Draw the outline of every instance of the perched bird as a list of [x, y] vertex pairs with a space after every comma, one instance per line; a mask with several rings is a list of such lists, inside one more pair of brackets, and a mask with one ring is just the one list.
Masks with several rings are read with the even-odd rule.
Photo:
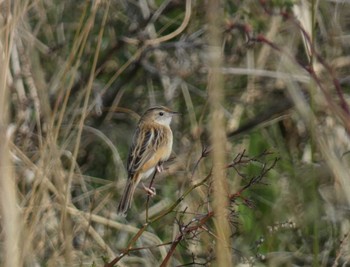
[[[127, 211], [130, 207], [134, 192], [141, 179], [147, 178], [156, 170], [160, 172], [162, 169], [162, 163], [168, 159], [172, 151], [173, 135], [170, 126], [172, 117], [179, 113], [162, 106], [156, 106], [150, 108], [143, 114], [138, 123], [137, 128], [134, 134], [132, 144], [129, 153], [127, 164], [127, 169], [128, 175], [127, 182], [118, 207], [118, 214], [126, 216]], [[146, 190], [152, 194], [152, 190], [145, 187]]]

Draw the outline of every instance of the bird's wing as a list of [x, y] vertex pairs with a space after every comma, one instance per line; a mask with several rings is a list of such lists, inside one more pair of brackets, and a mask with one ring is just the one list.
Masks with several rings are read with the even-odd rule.
[[138, 127], [135, 133], [133, 138], [133, 142], [129, 152], [128, 160], [127, 165], [128, 176], [131, 177], [153, 156], [155, 152], [158, 148], [161, 143], [162, 129], [158, 127], [144, 127], [142, 128]]

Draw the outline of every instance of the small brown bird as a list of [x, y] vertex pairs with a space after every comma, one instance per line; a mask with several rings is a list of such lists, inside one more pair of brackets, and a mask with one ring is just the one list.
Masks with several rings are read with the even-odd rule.
[[[162, 169], [162, 163], [168, 159], [172, 151], [173, 135], [170, 126], [171, 120], [174, 115], [178, 114], [178, 112], [174, 112], [167, 108], [162, 106], [156, 106], [151, 108], [150, 108], [143, 114], [138, 123], [137, 128], [134, 134], [132, 144], [129, 153], [127, 164], [128, 179], [120, 202], [118, 208], [118, 214], [126, 216], [127, 211], [130, 207], [134, 192], [141, 179], [144, 179], [150, 176], [156, 169], [160, 172]], [[151, 193], [153, 192], [150, 188], [144, 188]]]

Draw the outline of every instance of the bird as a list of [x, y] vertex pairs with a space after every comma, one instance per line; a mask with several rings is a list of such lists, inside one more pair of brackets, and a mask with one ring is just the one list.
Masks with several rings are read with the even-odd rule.
[[[173, 116], [180, 113], [173, 111], [166, 107], [162, 106], [154, 106], [145, 111], [145, 113], [141, 116], [134, 134], [127, 161], [127, 171], [128, 175], [126, 184], [117, 209], [117, 213], [125, 217], [129, 208], [131, 207], [131, 203], [136, 188], [140, 181], [147, 178], [155, 171], [161, 172], [163, 170], [162, 163], [168, 160], [172, 152], [173, 140], [173, 134], [170, 125]], [[144, 187], [151, 195], [155, 195], [154, 189], [148, 188]]]

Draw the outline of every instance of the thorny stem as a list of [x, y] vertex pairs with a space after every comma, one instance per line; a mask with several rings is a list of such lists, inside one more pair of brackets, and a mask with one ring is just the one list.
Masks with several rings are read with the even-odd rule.
[[[309, 73], [323, 93], [328, 104], [335, 110], [346, 126], [349, 133], [350, 131], [350, 125], [349, 120], [350, 110], [348, 105], [345, 100], [339, 81], [335, 74], [333, 69], [322, 57], [316, 50], [309, 35], [304, 28], [300, 24], [297, 19], [288, 12], [280, 12], [279, 15], [281, 15], [284, 19], [289, 20], [301, 31], [303, 36], [308, 43], [312, 54], [322, 65], [328, 72], [332, 79], [333, 84], [339, 98], [342, 113], [338, 109], [332, 101], [328, 91], [326, 89], [322, 84], [319, 78], [311, 65], [306, 66], [304, 65], [292, 56], [287, 53], [282, 49], [272, 42], [267, 39], [262, 35], [258, 35], [257, 38], [251, 38], [251, 41], [255, 41], [264, 43], [268, 45], [275, 50], [282, 53], [283, 52], [287, 57], [295, 62], [302, 68]], [[266, 1], [260, 0], [261, 5], [268, 14], [271, 15], [273, 14], [266, 5]]]
[[208, 146], [203, 146], [202, 148], [202, 152], [201, 156], [197, 161], [193, 168], [192, 173], [192, 178], [195, 172], [198, 167], [199, 164], [203, 158], [207, 157], [211, 150]]
[[183, 193], [183, 195], [177, 199], [174, 203], [161, 213], [160, 214], [155, 216], [148, 219], [130, 241], [126, 248], [120, 253], [120, 255], [115, 258], [110, 262], [105, 264], [104, 267], [112, 267], [131, 251], [132, 251], [132, 247], [140, 237], [145, 230], [146, 230], [149, 225], [157, 221], [173, 211], [183, 200], [186, 196], [196, 188], [202, 185], [210, 178], [211, 174], [209, 174], [203, 179], [199, 182], [191, 187]]
[[[171, 257], [174, 253], [177, 246], [184, 238], [187, 235], [192, 232], [194, 232], [198, 230], [198, 229], [202, 229], [206, 222], [214, 216], [214, 211], [210, 211], [200, 219], [196, 225], [190, 226], [188, 225], [184, 227], [180, 227], [180, 232], [175, 238], [168, 252], [161, 265], [159, 266], [163, 267], [167, 266], [168, 263]], [[278, 160], [278, 158], [276, 158], [272, 164], [268, 167], [267, 168], [265, 163], [260, 174], [258, 177], [254, 177], [250, 180], [248, 184], [243, 187], [236, 193], [229, 196], [229, 199], [231, 202], [236, 198], [240, 196], [242, 192], [254, 184], [260, 182], [263, 177], [274, 167]], [[244, 153], [242, 153], [235, 159], [241, 160], [244, 155]]]
[[315, 47], [310, 36], [294, 16], [288, 11], [281, 11], [277, 13], [270, 10], [267, 5], [267, 1], [263, 0], [259, 1], [265, 12], [269, 15], [277, 15], [281, 16], [286, 20], [291, 21], [301, 32], [303, 36], [308, 43], [313, 57], [317, 59], [320, 63], [327, 71], [330, 76], [335, 89], [340, 101], [340, 109], [332, 102], [332, 98], [327, 89], [323, 85], [319, 77], [315, 72], [311, 64], [306, 66], [296, 59], [296, 58], [289, 54], [276, 44], [267, 39], [264, 35], [260, 34], [255, 37], [252, 36], [250, 27], [246, 25], [241, 25], [237, 23], [231, 23], [227, 30], [232, 30], [233, 28], [237, 28], [245, 33], [248, 39], [248, 43], [253, 42], [258, 42], [266, 44], [278, 52], [282, 53], [297, 64], [309, 74], [323, 93], [328, 104], [335, 111], [339, 118], [343, 121], [346, 128], [349, 133], [350, 131], [350, 123], [349, 121], [350, 109], [346, 101], [338, 78], [337, 78], [333, 68], [325, 61], [321, 55], [317, 52]]
[[[147, 198], [146, 209], [146, 222], [132, 238], [125, 249], [121, 252], [119, 256], [115, 258], [110, 262], [105, 264], [104, 267], [112, 267], [130, 252], [148, 248], [149, 247], [133, 248], [133, 246], [147, 228], [150, 225], [158, 221], [170, 213], [182, 202], [185, 197], [198, 187], [201, 186], [207, 182], [211, 176], [210, 172], [206, 177], [186, 190], [176, 201], [165, 210], [159, 214], [149, 218], [147, 213], [149, 197]], [[205, 228], [205, 223], [215, 215], [213, 211], [209, 211], [199, 219], [195, 219], [187, 225], [180, 227], [180, 231], [173, 241], [168, 243], [164, 243], [160, 245], [152, 246], [157, 247], [172, 244], [166, 256], [160, 266], [162, 267], [167, 266], [171, 257], [174, 253], [177, 246], [187, 235], [196, 231], [199, 229], [203, 229], [208, 232], [209, 230]], [[250, 181], [237, 192], [228, 196], [229, 201], [232, 203], [236, 198], [240, 197], [248, 204], [248, 200], [241, 196], [242, 192], [253, 185], [259, 183], [268, 172], [273, 168], [279, 159], [276, 157], [274, 161], [268, 168], [265, 163], [259, 176], [251, 178]], [[235, 157], [234, 162], [227, 166], [231, 167], [241, 163], [246, 163], [250, 161], [256, 161], [259, 156], [246, 160], [242, 160], [245, 156], [243, 151]], [[156, 171], [150, 183], [151, 187], [156, 175]], [[260, 156], [270, 154], [265, 151]], [[194, 225], [192, 225], [193, 222], [198, 222]]]
[[209, 219], [213, 217], [214, 213], [211, 211], [205, 216], [200, 219], [196, 225], [189, 227], [185, 227], [185, 229], [180, 229], [180, 233], [176, 236], [169, 250], [169, 251], [160, 266], [161, 267], [166, 267], [171, 257], [174, 253], [177, 246], [183, 239], [186, 235], [192, 232], [197, 230], [203, 226]]

